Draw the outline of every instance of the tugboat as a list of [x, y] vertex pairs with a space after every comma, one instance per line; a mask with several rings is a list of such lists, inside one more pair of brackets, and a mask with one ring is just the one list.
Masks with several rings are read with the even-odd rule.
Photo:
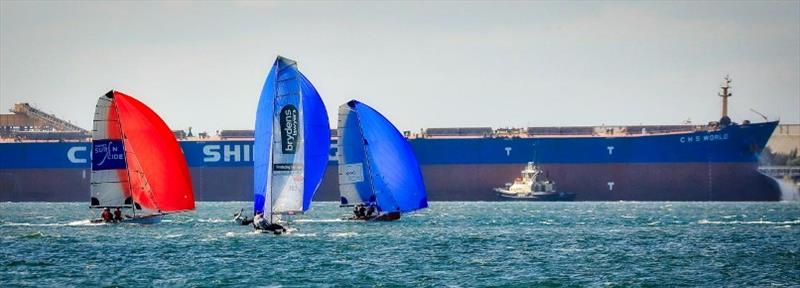
[[521, 171], [522, 178], [517, 178], [513, 184], [509, 183], [503, 188], [495, 188], [494, 190], [502, 199], [509, 200], [534, 201], [573, 201], [576, 195], [575, 193], [559, 192], [556, 191], [554, 182], [548, 179], [542, 180], [537, 179], [543, 172], [532, 162], [528, 162], [526, 168]]

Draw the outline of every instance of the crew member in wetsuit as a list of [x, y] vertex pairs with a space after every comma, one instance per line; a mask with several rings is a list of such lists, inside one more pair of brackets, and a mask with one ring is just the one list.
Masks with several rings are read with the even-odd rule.
[[359, 208], [359, 212], [360, 218], [358, 219], [364, 219], [366, 216], [366, 209], [363, 204], [362, 206], [360, 203]]
[[122, 214], [120, 208], [116, 208], [113, 214], [114, 216], [114, 221], [118, 222], [122, 222], [123, 218], [122, 219]]
[[111, 213], [109, 208], [104, 208], [102, 213], [101, 216], [104, 222], [111, 222], [113, 221], [113, 217]]
[[355, 216], [354, 219], [361, 219], [364, 217], [363, 206], [362, 204], [357, 204], [359, 205], [354, 206], [353, 212]]
[[234, 214], [234, 220], [241, 225], [248, 225], [252, 223], [253, 223], [253, 219], [248, 219], [247, 216], [243, 216], [242, 213], [243, 213], [243, 209], [241, 209], [239, 213]]
[[259, 213], [254, 216], [254, 218], [252, 224], [255, 229], [265, 229], [268, 224], [268, 221], [264, 218], [262, 213]]
[[254, 216], [253, 223], [254, 228], [258, 230], [262, 230], [271, 231], [276, 234], [279, 234], [287, 231], [284, 227], [278, 224], [274, 223], [269, 223], [265, 217], [263, 217], [263, 213], [259, 213]]
[[367, 210], [365, 215], [365, 219], [366, 218], [368, 219], [373, 217], [373, 213], [375, 212], [375, 206], [371, 204]]

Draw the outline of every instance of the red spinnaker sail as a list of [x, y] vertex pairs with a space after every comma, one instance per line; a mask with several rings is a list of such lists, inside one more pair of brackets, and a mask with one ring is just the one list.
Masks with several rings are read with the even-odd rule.
[[194, 196], [188, 166], [182, 151], [172, 132], [165, 123], [157, 114], [144, 104], [128, 95], [114, 91], [114, 101], [125, 138], [125, 148], [127, 152], [127, 163], [130, 175], [132, 197], [144, 208], [166, 212], [174, 212], [195, 209]]

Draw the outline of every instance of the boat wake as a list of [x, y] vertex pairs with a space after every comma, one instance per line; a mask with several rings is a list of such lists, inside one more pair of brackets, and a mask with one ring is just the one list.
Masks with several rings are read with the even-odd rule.
[[339, 233], [333, 233], [329, 234], [330, 236], [335, 237], [353, 237], [358, 235], [358, 233], [354, 232], [341, 232]]
[[0, 224], [0, 226], [21, 226], [42, 227], [57, 227], [80, 226], [98, 226], [106, 224], [104, 223], [93, 223], [89, 220], [78, 220], [80, 221], [75, 221], [64, 223], [24, 223], [8, 222]]
[[310, 223], [327, 223], [342, 222], [347, 221], [347, 220], [339, 218], [335, 218], [331, 219], [298, 219], [293, 221], [293, 222]]
[[210, 218], [208, 219], [198, 219], [195, 221], [202, 223], [228, 223], [233, 221], [231, 220], [222, 219], [216, 218]]
[[740, 225], [738, 224], [745, 225], [796, 225], [800, 224], [800, 219], [791, 221], [768, 221], [764, 220], [750, 221], [711, 221], [706, 219], [702, 219], [697, 222], [698, 224], [705, 225]]

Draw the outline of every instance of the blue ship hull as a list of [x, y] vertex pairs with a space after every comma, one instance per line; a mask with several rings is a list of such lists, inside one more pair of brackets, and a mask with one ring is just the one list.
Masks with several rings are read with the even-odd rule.
[[[773, 180], [757, 172], [757, 160], [778, 122], [737, 125], [718, 130], [654, 135], [609, 137], [462, 138], [418, 138], [409, 140], [422, 168], [429, 199], [433, 201], [484, 201], [499, 200], [492, 189], [513, 181], [528, 161], [536, 161], [561, 190], [576, 193], [576, 200], [689, 201], [780, 201], [780, 192]], [[88, 201], [90, 142], [41, 142], [37, 143], [0, 143], [0, 201]], [[252, 200], [252, 141], [184, 141], [180, 143], [190, 168], [197, 200]], [[329, 162], [321, 189], [314, 200], [335, 201], [339, 199], [335, 144], [329, 152]]]

